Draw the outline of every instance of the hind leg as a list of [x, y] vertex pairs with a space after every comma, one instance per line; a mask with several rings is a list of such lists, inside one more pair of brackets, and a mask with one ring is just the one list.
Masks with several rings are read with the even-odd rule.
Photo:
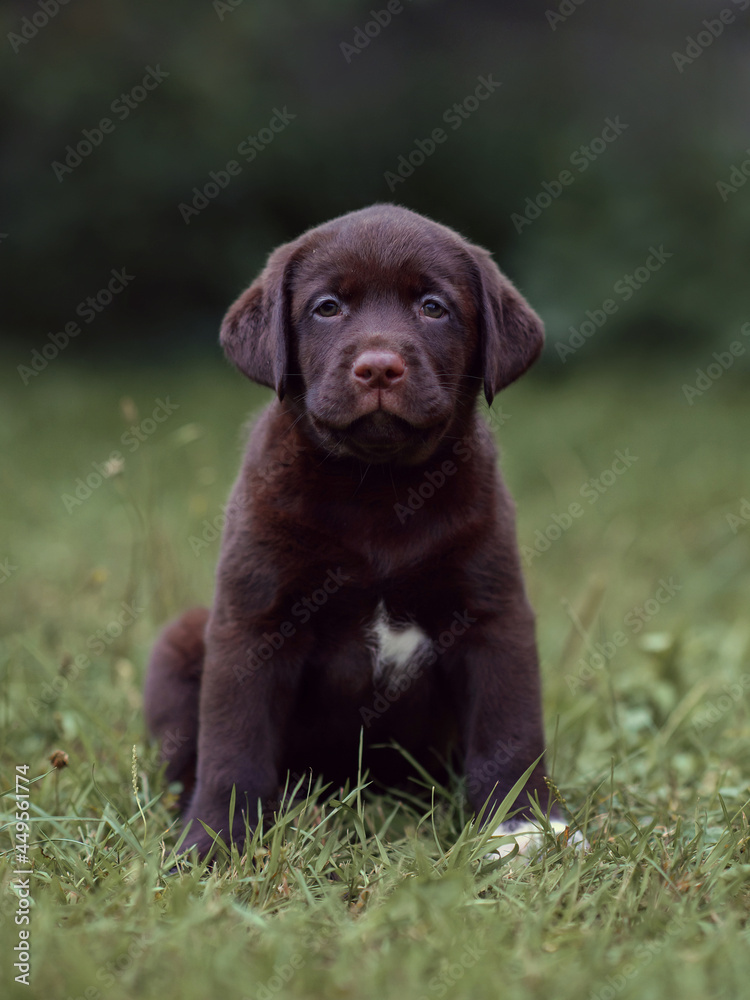
[[167, 762], [166, 777], [169, 782], [178, 781], [184, 786], [179, 803], [181, 811], [187, 805], [195, 782], [198, 730], [198, 706], [204, 658], [204, 633], [209, 614], [206, 608], [195, 608], [186, 612], [165, 627], [158, 638], [151, 655], [147, 671], [144, 694], [144, 712], [149, 732], [160, 742], [162, 759]]

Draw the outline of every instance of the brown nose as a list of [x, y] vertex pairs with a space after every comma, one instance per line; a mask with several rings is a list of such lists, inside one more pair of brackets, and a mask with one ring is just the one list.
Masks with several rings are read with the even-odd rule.
[[380, 350], [364, 351], [355, 361], [352, 370], [356, 381], [370, 389], [380, 388], [385, 389], [391, 387], [403, 377], [405, 372], [405, 363], [400, 355], [392, 351]]

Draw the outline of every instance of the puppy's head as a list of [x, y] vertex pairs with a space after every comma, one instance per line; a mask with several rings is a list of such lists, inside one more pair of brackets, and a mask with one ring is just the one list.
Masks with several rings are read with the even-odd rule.
[[390, 205], [377, 205], [327, 222], [273, 252], [264, 271], [230, 308], [222, 325], [221, 342], [229, 359], [250, 379], [273, 388], [304, 420], [307, 431], [330, 452], [376, 462], [414, 463], [426, 460], [458, 417], [473, 405], [482, 381], [487, 399], [521, 375], [537, 357], [543, 344], [543, 325], [526, 301], [497, 268], [487, 251], [466, 242], [456, 233], [406, 209]]

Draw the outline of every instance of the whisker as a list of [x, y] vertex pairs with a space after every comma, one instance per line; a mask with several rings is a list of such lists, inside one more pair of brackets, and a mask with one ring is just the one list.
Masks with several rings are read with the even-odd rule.
[[[364, 471], [361, 475], [360, 481], [352, 494], [352, 498], [355, 497], [360, 488], [364, 482], [366, 476], [371, 466], [371, 463], [368, 463]], [[359, 465], [361, 470], [362, 466], [362, 462], [360, 460]]]

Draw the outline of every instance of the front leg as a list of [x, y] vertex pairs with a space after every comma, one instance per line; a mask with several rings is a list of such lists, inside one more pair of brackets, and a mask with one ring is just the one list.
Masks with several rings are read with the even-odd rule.
[[[463, 722], [467, 789], [472, 806], [478, 811], [488, 800], [490, 811], [499, 806], [521, 776], [544, 753], [541, 695], [533, 613], [524, 595], [520, 594], [504, 604], [500, 612], [476, 623], [466, 637], [467, 648], [464, 661], [467, 701]], [[530, 798], [537, 797], [543, 810], [548, 806], [549, 792], [544, 780], [544, 761], [540, 759], [510, 808], [517, 813], [510, 823], [511, 828], [531, 818]], [[553, 806], [552, 819], [561, 818]]]
[[[271, 813], [278, 800], [281, 745], [301, 669], [304, 643], [297, 637], [288, 638], [276, 649], [267, 642], [260, 627], [246, 622], [211, 620], [207, 629], [206, 656], [200, 699], [196, 787], [184, 820], [193, 822], [185, 846], [196, 845], [201, 856], [208, 853], [212, 840], [197, 820], [202, 820], [228, 843], [230, 838], [241, 845], [244, 839], [246, 815], [252, 827], [257, 823], [258, 803], [266, 816]], [[229, 808], [233, 785], [237, 789], [233, 829], [229, 830]]]

